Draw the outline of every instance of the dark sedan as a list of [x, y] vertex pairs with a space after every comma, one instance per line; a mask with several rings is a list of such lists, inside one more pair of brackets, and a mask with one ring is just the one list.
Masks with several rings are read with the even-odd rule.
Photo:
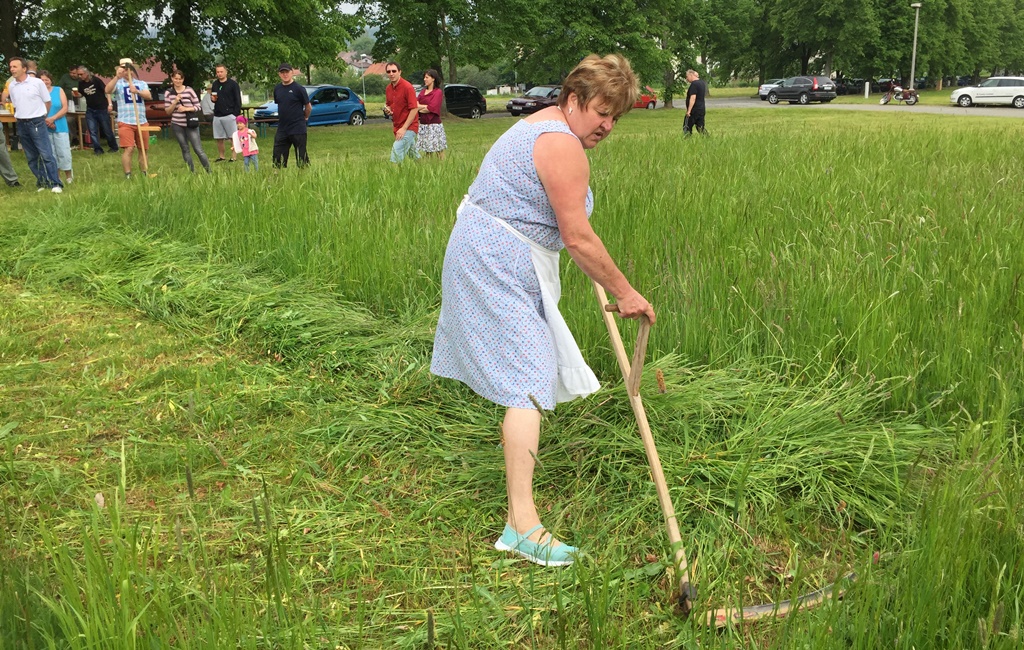
[[486, 100], [475, 86], [461, 84], [447, 84], [444, 89], [444, 96], [448, 112], [459, 117], [474, 119], [480, 118], [486, 111]]
[[523, 97], [515, 98], [509, 101], [506, 107], [512, 116], [518, 116], [524, 114], [531, 114], [547, 107], [556, 105], [558, 97], [561, 91], [561, 86], [548, 85], [550, 86], [536, 86], [530, 89]]
[[784, 100], [792, 103], [807, 104], [811, 102], [819, 102], [826, 103], [832, 101], [837, 96], [835, 83], [829, 77], [815, 76], [798, 76], [785, 79], [769, 91], [768, 100], [769, 104], [776, 104]]

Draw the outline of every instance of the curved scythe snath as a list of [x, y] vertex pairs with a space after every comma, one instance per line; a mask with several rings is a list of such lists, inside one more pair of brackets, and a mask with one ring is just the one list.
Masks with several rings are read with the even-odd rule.
[[[639, 393], [639, 386], [650, 329], [650, 321], [645, 317], [641, 318], [635, 350], [631, 362], [627, 356], [613, 313], [618, 310], [616, 305], [609, 304], [604, 289], [594, 281], [594, 288], [603, 311], [603, 316], [639, 428], [665, 522], [679, 583], [678, 602], [680, 614], [685, 618], [693, 611], [697, 596], [696, 587], [691, 583], [686, 556], [673, 507], [654, 440]], [[770, 618], [781, 618], [799, 609], [807, 609], [820, 605], [832, 597], [841, 598], [846, 590], [835, 585], [855, 580], [856, 574], [851, 572], [839, 581], [803, 595], [785, 601], [742, 607], [730, 607], [714, 609], [707, 612], [704, 622], [708, 627], [722, 628], [730, 625]]]

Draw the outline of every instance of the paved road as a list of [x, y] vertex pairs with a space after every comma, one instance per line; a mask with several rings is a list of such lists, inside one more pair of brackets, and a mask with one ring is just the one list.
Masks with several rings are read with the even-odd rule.
[[[774, 110], [836, 110], [859, 111], [892, 111], [954, 115], [1024, 118], [1024, 111], [1007, 107], [981, 107], [963, 108], [956, 106], [919, 105], [911, 106], [890, 104], [881, 105], [876, 102], [869, 104], [841, 104], [837, 103], [815, 104], [804, 106], [783, 103], [773, 106], [757, 98], [734, 97], [718, 99], [711, 97], [706, 100], [708, 109], [721, 108], [766, 108]], [[674, 99], [672, 107], [683, 108], [685, 104], [683, 99]]]
[[[720, 98], [711, 97], [706, 100], [708, 109], [741, 108], [762, 108], [774, 110], [828, 110], [901, 112], [956, 115], [1024, 118], [1024, 111], [1007, 107], [981, 107], [963, 108], [956, 106], [919, 105], [911, 106], [890, 104], [882, 106], [876, 102], [869, 104], [844, 104], [830, 103], [826, 104], [792, 105], [785, 102], [773, 106], [757, 98], [742, 97]], [[510, 114], [506, 111], [485, 113], [484, 118], [509, 118]], [[391, 120], [369, 116], [365, 122], [371, 124], [382, 124]], [[673, 107], [681, 109], [685, 107], [685, 99], [673, 99]], [[658, 108], [662, 107], [664, 103], [658, 102]]]

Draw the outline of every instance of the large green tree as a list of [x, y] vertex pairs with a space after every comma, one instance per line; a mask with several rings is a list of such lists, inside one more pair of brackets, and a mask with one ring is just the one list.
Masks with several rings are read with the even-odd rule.
[[653, 79], [662, 72], [666, 54], [654, 37], [660, 30], [660, 22], [652, 20], [647, 8], [655, 4], [638, 0], [625, 0], [612, 4], [599, 0], [576, 0], [564, 2], [547, 0], [540, 11], [531, 16], [531, 22], [527, 30], [517, 33], [518, 65], [526, 76], [536, 81], [559, 81], [584, 57], [592, 53], [604, 54], [618, 52], [627, 56], [641, 77]]
[[457, 68], [469, 64], [485, 67], [507, 57], [515, 42], [513, 34], [529, 23], [530, 16], [537, 12], [535, 3], [524, 0], [378, 0], [362, 3], [361, 12], [369, 24], [377, 29], [372, 55], [377, 60], [397, 59], [405, 72], [430, 68], [438, 69], [448, 83], [459, 82]]
[[127, 56], [139, 62], [155, 57], [163, 63], [163, 69], [169, 73], [172, 64], [184, 72], [187, 83], [197, 84], [211, 76], [215, 62], [225, 62], [236, 76], [255, 81], [274, 79], [278, 63], [285, 61], [297, 66], [338, 66], [336, 56], [358, 30], [360, 22], [357, 17], [343, 12], [329, 0], [159, 0], [156, 4], [142, 0], [101, 0], [84, 4], [76, 0], [46, 0], [44, 27], [47, 34], [45, 53], [47, 64], [57, 68], [73, 63], [84, 63], [102, 74], [109, 74], [118, 59]]
[[0, 54], [3, 54], [5, 61], [15, 56], [37, 56], [40, 52], [42, 45], [41, 33], [38, 29], [43, 10], [43, 0], [0, 0]]
[[689, 0], [626, 0], [612, 4], [596, 0], [381, 0], [364, 3], [362, 10], [369, 23], [378, 29], [373, 54], [377, 60], [397, 58], [405, 71], [436, 67], [446, 73], [448, 82], [457, 80], [457, 67], [469, 64], [483, 67], [510, 58], [517, 80], [535, 83], [557, 82], [587, 54], [621, 52], [630, 58], [635, 68], [644, 78], [653, 80], [659, 77], [670, 55], [657, 41], [666, 12], [675, 5]]

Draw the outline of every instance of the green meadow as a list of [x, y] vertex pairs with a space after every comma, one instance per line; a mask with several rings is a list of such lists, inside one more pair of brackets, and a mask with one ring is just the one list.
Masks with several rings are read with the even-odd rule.
[[[241, 162], [216, 164], [212, 175], [190, 175], [172, 141], [160, 140], [150, 153], [153, 178], [123, 179], [117, 156], [75, 152], [75, 181], [62, 195], [3, 189], [0, 245], [0, 648], [695, 648], [1020, 648], [1024, 607], [1024, 465], [1019, 437], [1024, 406], [1024, 232], [1023, 120], [1001, 118], [763, 108], [709, 112], [710, 137], [682, 140], [680, 110], [633, 111], [591, 155], [594, 227], [626, 274], [657, 310], [642, 389], [699, 593], [693, 618], [678, 616], [668, 544], [639, 436], [588, 279], [563, 255], [563, 312], [604, 385], [600, 393], [544, 415], [536, 493], [545, 524], [588, 554], [568, 570], [543, 570], [492, 549], [503, 525], [504, 489], [498, 410], [455, 382], [433, 378], [428, 371], [445, 246], [460, 202], [489, 147], [512, 120], [448, 121], [449, 158], [391, 166], [387, 124], [310, 129], [310, 168], [271, 169], [272, 136], [261, 139], [260, 172], [243, 174]], [[701, 625], [705, 610], [783, 600], [838, 581], [846, 596], [787, 618], [713, 631]], [[32, 185], [23, 157], [13, 155], [24, 185]], [[663, 371], [667, 391], [658, 392], [654, 372]], [[637, 329], [625, 323], [627, 349]]]

